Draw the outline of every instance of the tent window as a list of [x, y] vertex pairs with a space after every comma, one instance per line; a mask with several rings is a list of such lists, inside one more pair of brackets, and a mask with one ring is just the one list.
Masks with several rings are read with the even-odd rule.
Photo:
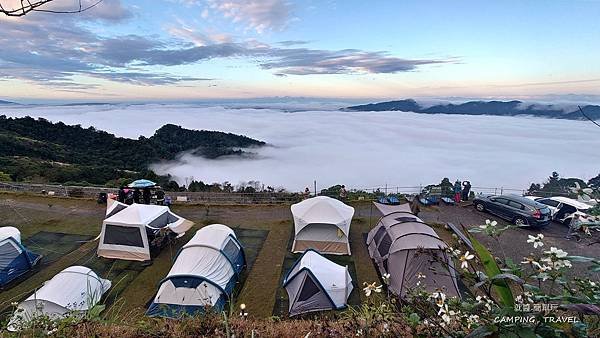
[[170, 213], [166, 212], [164, 213], [152, 221], [148, 224], [150, 227], [157, 228], [162, 228], [166, 226], [169, 222], [169, 214]]
[[302, 289], [298, 298], [298, 301], [305, 301], [309, 299], [319, 292], [320, 290], [319, 288], [307, 272], [305, 279]]
[[240, 250], [236, 244], [233, 240], [229, 239], [227, 243], [223, 249], [224, 254], [233, 262], [235, 261], [238, 255]]
[[382, 239], [378, 247], [378, 251], [380, 255], [380, 256], [384, 256], [389, 253], [389, 250], [392, 243], [391, 238], [387, 233]]
[[127, 246], [144, 247], [143, 240], [139, 228], [135, 227], [126, 227], [106, 224], [105, 229], [104, 244], [111, 244]]
[[381, 238], [385, 233], [386, 232], [384, 228], [385, 227], [380, 227], [380, 228], [376, 233], [374, 237], [375, 244], [376, 243], [378, 243]]
[[108, 218], [128, 207], [125, 205], [117, 205], [107, 216], [106, 214], [106, 218]]
[[10, 264], [10, 261], [19, 255], [19, 251], [17, 250], [13, 244], [8, 241], [7, 241], [0, 245], [0, 260], [3, 264], [0, 266], [6, 266]]

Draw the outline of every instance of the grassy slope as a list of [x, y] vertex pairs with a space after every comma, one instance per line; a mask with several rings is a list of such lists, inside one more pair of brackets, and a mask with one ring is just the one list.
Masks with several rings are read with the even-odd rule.
[[[269, 230], [266, 240], [236, 300], [236, 307], [243, 302], [247, 305], [247, 310], [251, 315], [264, 318], [271, 316], [282, 270], [282, 265], [293, 228], [289, 206], [212, 206], [174, 206], [175, 212], [195, 222], [194, 230], [206, 224], [220, 223], [235, 227]], [[12, 193], [0, 193], [0, 226], [17, 226], [22, 232], [23, 239], [43, 230], [48, 231], [92, 235], [98, 235], [103, 217], [104, 207], [91, 200], [54, 198]], [[171, 266], [177, 247], [172, 250], [165, 249], [154, 259], [153, 264], [137, 275], [124, 291], [119, 299], [104, 313], [111, 318], [125, 320], [129, 322], [143, 318], [146, 303], [156, 292], [157, 283], [165, 276]], [[97, 242], [91, 242], [84, 245], [8, 290], [0, 293], [0, 310], [8, 308], [10, 302], [28, 295], [37, 287], [61, 270], [77, 261], [96, 248]], [[368, 219], [358, 217], [352, 224], [350, 238], [352, 242], [353, 257], [358, 277], [357, 286], [377, 280], [377, 274], [363, 244], [362, 234], [368, 231]], [[193, 235], [193, 230], [179, 241], [179, 246], [183, 244]], [[362, 292], [358, 286], [355, 292]]]

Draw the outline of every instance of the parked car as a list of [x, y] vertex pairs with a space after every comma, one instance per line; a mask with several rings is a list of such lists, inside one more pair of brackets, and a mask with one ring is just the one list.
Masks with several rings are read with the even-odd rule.
[[526, 226], [541, 227], [549, 224], [551, 219], [551, 212], [547, 205], [540, 203], [531, 199], [515, 195], [479, 195], [474, 199], [473, 203], [476, 209], [481, 212], [486, 211], [511, 222], [516, 225], [521, 226]]
[[573, 218], [573, 215], [578, 214], [586, 218], [589, 217], [589, 210], [593, 208], [591, 205], [569, 198], [560, 196], [552, 197], [542, 197], [528, 196], [527, 198], [531, 199], [543, 204], [547, 205], [551, 212], [552, 220], [563, 223], [568, 226]]

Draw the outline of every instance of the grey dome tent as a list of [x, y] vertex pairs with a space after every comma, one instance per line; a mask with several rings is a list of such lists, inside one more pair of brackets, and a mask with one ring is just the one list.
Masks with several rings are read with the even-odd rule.
[[[446, 250], [448, 246], [439, 237], [433, 229], [416, 216], [409, 212], [410, 208], [407, 204], [392, 207], [387, 205], [383, 208], [376, 204], [379, 210], [387, 213], [379, 219], [376, 225], [368, 234], [366, 242], [369, 254], [375, 263], [380, 273], [390, 275], [388, 286], [390, 291], [403, 299], [409, 290], [415, 288], [419, 280], [423, 289], [430, 292], [440, 289], [449, 296], [460, 297], [453, 262]], [[422, 280], [417, 277], [419, 273], [425, 276]]]
[[329, 260], [313, 249], [308, 249], [303, 254], [295, 263], [286, 276], [283, 285], [288, 294], [289, 304], [289, 312], [290, 316], [311, 312], [345, 308], [347, 300], [353, 289], [352, 280], [347, 267], [339, 265]]

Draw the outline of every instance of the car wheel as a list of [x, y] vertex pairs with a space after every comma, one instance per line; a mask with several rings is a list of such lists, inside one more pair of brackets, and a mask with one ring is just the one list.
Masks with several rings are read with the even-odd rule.
[[485, 211], [485, 206], [481, 203], [476, 203], [475, 206], [476, 210], [480, 211], [481, 212]]
[[513, 222], [515, 225], [520, 226], [524, 226], [528, 225], [528, 224], [527, 220], [521, 217], [516, 217]]

